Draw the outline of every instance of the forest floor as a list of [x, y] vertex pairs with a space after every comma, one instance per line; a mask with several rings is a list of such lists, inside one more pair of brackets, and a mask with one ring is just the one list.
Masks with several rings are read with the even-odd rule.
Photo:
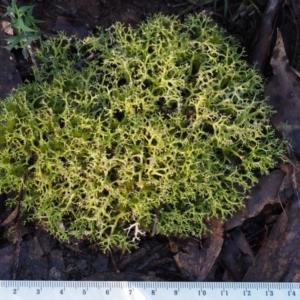
[[[254, 65], [266, 80], [265, 94], [278, 112], [270, 119], [278, 133], [289, 141], [287, 158], [266, 176], [262, 176], [245, 203], [245, 207], [225, 222], [212, 219], [209, 225], [210, 232], [201, 239], [193, 237], [184, 238], [159, 236], [141, 238], [138, 249], [129, 252], [119, 249], [112, 249], [107, 253], [103, 253], [97, 245], [85, 240], [73, 240], [68, 243], [60, 242], [47, 233], [41, 226], [33, 222], [24, 224], [22, 214], [18, 212], [18, 207], [7, 207], [5, 197], [0, 197], [0, 280], [105, 280], [146, 281], [288, 281], [296, 282], [300, 280], [300, 161], [300, 119], [299, 115], [300, 79], [297, 71], [300, 61], [298, 48], [299, 38], [298, 32], [300, 13], [300, 5], [297, 0], [252, 0], [215, 1], [211, 0], [69, 0], [19, 0], [18, 5], [34, 5], [34, 18], [45, 21], [39, 25], [44, 39], [51, 37], [60, 31], [83, 38], [99, 26], [108, 28], [117, 21], [136, 26], [148, 17], [157, 13], [179, 15], [182, 19], [189, 13], [198, 13], [203, 10], [210, 12], [217, 23], [237, 39], [245, 49], [249, 64]], [[0, 47], [0, 98], [4, 99], [12, 90], [27, 79], [32, 79], [31, 62], [24, 59], [20, 50], [10, 52]], [[14, 33], [0, 30], [0, 45], [5, 45], [4, 38]], [[2, 29], [8, 24], [10, 18], [6, 17], [1, 19]], [[10, 0], [0, 0], [0, 4], [4, 5], [10, 4]], [[5, 13], [5, 7], [1, 6], [0, 16]]]

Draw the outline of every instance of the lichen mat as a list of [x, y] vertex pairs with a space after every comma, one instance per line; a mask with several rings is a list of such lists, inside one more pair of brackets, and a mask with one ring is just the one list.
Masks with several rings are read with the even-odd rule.
[[[0, 105], [0, 169], [1, 175], [0, 192], [12, 195], [25, 184], [26, 194], [21, 203], [21, 208], [30, 218], [38, 221], [60, 240], [67, 240], [72, 236], [79, 238], [85, 237], [100, 244], [105, 251], [113, 246], [132, 248], [141, 235], [153, 231], [166, 235], [193, 235], [199, 237], [206, 231], [206, 220], [217, 216], [224, 218], [241, 206], [248, 190], [257, 180], [257, 174], [266, 174], [282, 156], [283, 146], [267, 122], [272, 111], [262, 98], [263, 80], [243, 60], [244, 55], [236, 41], [227, 35], [205, 14], [188, 17], [182, 24], [177, 18], [158, 15], [150, 18], [136, 29], [117, 23], [107, 31], [100, 29], [98, 33], [83, 40], [71, 39], [62, 34], [43, 43], [35, 55], [41, 63], [39, 69], [35, 71], [35, 81], [19, 88]], [[18, 201], [18, 196], [12, 197], [8, 200], [12, 205]], [[24, 171], [28, 175], [24, 184]], [[93, 59], [84, 60], [92, 55]]]

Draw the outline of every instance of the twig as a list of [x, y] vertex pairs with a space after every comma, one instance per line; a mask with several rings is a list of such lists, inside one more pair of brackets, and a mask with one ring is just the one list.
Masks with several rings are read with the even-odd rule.
[[116, 273], [120, 273], [120, 271], [117, 266], [114, 258], [111, 250], [109, 250], [110, 257], [112, 261], [114, 268], [116, 272]]

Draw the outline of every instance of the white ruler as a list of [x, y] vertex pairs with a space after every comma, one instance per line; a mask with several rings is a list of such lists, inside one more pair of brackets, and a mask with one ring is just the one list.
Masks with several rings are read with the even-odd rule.
[[254, 300], [267, 299], [271, 300], [300, 299], [300, 283], [245, 283], [211, 282], [128, 282], [106, 281], [102, 282], [98, 281], [0, 281], [0, 300], [33, 300], [37, 299], [44, 300], [54, 300], [58, 299], [65, 300], [99, 300], [106, 299], [110, 300], [114, 299], [119, 300], [127, 299], [134, 300], [154, 299], [159, 300], [167, 300], [171, 299], [182, 300], [192, 300], [196, 299], [207, 300], [245, 300], [249, 299]]

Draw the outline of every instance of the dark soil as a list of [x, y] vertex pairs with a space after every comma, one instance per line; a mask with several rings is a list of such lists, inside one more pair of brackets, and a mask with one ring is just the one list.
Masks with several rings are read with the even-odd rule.
[[[300, 122], [296, 108], [299, 104], [294, 102], [300, 97], [300, 80], [297, 73], [289, 66], [297, 66], [298, 27], [300, 12], [300, 6], [297, 0], [283, 1], [269, 0], [244, 1], [150, 0], [19, 0], [18, 5], [34, 5], [34, 17], [44, 21], [40, 26], [44, 40], [60, 31], [83, 38], [98, 26], [108, 28], [117, 21], [136, 26], [149, 16], [158, 13], [180, 15], [182, 19], [189, 13], [196, 13], [205, 9], [210, 12], [218, 24], [226, 29], [228, 33], [235, 36], [246, 50], [250, 64], [256, 63], [257, 70], [270, 81], [265, 93], [277, 110], [277, 115], [271, 120], [279, 135], [289, 139], [287, 160], [266, 176], [261, 177], [259, 184], [252, 190], [250, 199], [245, 202], [245, 207], [226, 222], [212, 219], [209, 225], [210, 232], [200, 240], [194, 237], [185, 238], [157, 236], [142, 238], [138, 249], [129, 253], [121, 249], [113, 249], [108, 253], [104, 253], [94, 244], [86, 240], [73, 240], [68, 243], [58, 242], [36, 223], [23, 223], [23, 216], [16, 207], [11, 208], [6, 205], [6, 198], [3, 194], [0, 199], [0, 280], [73, 280], [180, 281], [300, 281], [299, 260], [300, 251], [299, 222], [299, 191], [300, 181], [298, 157], [300, 153], [299, 134]], [[0, 72], [0, 98], [5, 98], [13, 88], [27, 79], [32, 80], [31, 62], [24, 59], [20, 51], [13, 51], [14, 56], [5, 49], [0, 49], [0, 60], [2, 68]], [[281, 45], [275, 29], [279, 27], [283, 40]], [[283, 130], [282, 122], [291, 123], [290, 130]], [[3, 39], [7, 36], [1, 30], [0, 39], [1, 45], [5, 45]], [[277, 37], [276, 54], [270, 64]], [[281, 93], [288, 90], [291, 96], [287, 97]], [[1, 4], [6, 5], [9, 0], [1, 0]], [[6, 10], [0, 7], [0, 16]], [[284, 83], [280, 78], [287, 78]], [[280, 102], [273, 102], [280, 97]]]

